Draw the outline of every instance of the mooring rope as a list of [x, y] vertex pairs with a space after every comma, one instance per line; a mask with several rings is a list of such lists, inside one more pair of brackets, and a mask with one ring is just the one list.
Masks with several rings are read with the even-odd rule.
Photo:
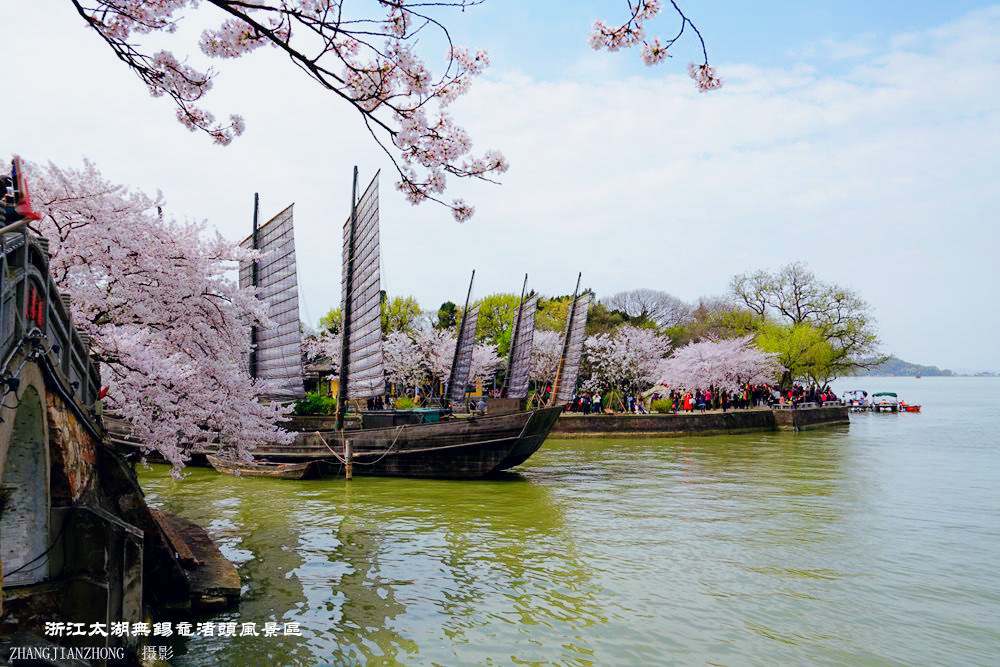
[[[370, 462], [352, 461], [352, 464], [371, 466], [380, 462], [392, 452], [405, 425], [398, 425], [395, 436], [389, 447], [375, 460]], [[327, 448], [343, 465], [347, 465], [346, 460], [328, 444], [319, 431], [314, 432], [320, 439]], [[347, 439], [342, 431], [341, 436], [342, 441]]]

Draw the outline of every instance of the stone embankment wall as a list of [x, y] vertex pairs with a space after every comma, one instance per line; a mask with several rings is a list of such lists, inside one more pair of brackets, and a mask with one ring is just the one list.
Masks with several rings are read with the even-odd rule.
[[637, 415], [620, 414], [612, 415], [582, 415], [578, 413], [563, 413], [552, 432], [557, 437], [622, 436], [676, 436], [730, 434], [783, 430], [799, 430], [849, 422], [848, 410], [844, 405], [793, 410], [779, 410], [761, 409], [721, 412]]
[[792, 430], [797, 431], [824, 427], [833, 424], [849, 424], [849, 407], [841, 405], [842, 406], [835, 406], [808, 408], [792, 410], [784, 409], [772, 411], [775, 417], [776, 425], [779, 430]]

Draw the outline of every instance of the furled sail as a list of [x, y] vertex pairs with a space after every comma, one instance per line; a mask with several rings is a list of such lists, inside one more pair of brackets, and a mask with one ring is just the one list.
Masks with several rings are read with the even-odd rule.
[[268, 304], [268, 314], [275, 327], [255, 329], [255, 349], [251, 357], [251, 376], [273, 382], [273, 388], [266, 397], [277, 400], [301, 399], [304, 395], [299, 318], [298, 290], [293, 225], [293, 206], [289, 206], [262, 226], [256, 227], [256, 204], [255, 200], [255, 233], [241, 242], [241, 248], [262, 250], [263, 256], [258, 262], [240, 262], [239, 283], [241, 288], [257, 285], [260, 298]]
[[464, 400], [466, 388], [469, 382], [472, 363], [472, 357], [479, 311], [479, 303], [468, 309], [463, 316], [459, 330], [457, 344], [449, 381], [449, 400], [454, 403], [460, 403]]
[[510, 398], [523, 398], [527, 396], [528, 389], [535, 324], [535, 316], [537, 308], [537, 296], [533, 296], [522, 303], [515, 326], [511, 344], [510, 361], [506, 384], [506, 396]]
[[383, 357], [381, 334], [381, 309], [379, 241], [378, 174], [376, 174], [369, 186], [354, 206], [353, 215], [344, 225], [342, 292], [345, 324], [343, 333], [349, 336], [345, 346], [347, 353], [346, 363], [341, 371], [342, 381], [346, 381], [347, 398], [367, 398], [384, 394]]

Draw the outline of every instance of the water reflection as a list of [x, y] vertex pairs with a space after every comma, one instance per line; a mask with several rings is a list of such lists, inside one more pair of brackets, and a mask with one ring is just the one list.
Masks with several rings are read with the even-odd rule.
[[[300, 622], [304, 638], [241, 637], [225, 644], [217, 638], [192, 639], [183, 649], [192, 661], [226, 663], [254, 654], [282, 664], [313, 664], [319, 655], [334, 662], [410, 663], [413, 659], [452, 662], [474, 655], [503, 653], [523, 635], [524, 628], [541, 627], [565, 635], [567, 651], [585, 657], [591, 653], [580, 631], [604, 620], [587, 570], [579, 562], [561, 510], [546, 487], [516, 475], [480, 483], [369, 479], [296, 482], [226, 478], [205, 470], [193, 470], [184, 482], [174, 482], [159, 468], [142, 475], [150, 500], [208, 526], [229, 558], [238, 563], [245, 590], [238, 613], [215, 620]], [[437, 642], [417, 642], [429, 622], [437, 626]], [[486, 628], [491, 640], [482, 642]]]

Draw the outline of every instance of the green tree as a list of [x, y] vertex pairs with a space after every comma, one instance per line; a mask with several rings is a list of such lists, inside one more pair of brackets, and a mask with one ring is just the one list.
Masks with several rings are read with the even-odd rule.
[[342, 325], [342, 312], [340, 308], [333, 308], [319, 319], [319, 327], [321, 331], [327, 331], [334, 334], [339, 333]]
[[610, 334], [620, 326], [629, 322], [629, 318], [619, 310], [610, 310], [602, 301], [591, 305], [588, 314], [586, 333], [588, 336], [601, 334]]
[[451, 328], [456, 326], [458, 322], [458, 309], [455, 303], [446, 300], [437, 311], [437, 321], [434, 327], [441, 329]]
[[479, 301], [479, 311], [476, 341], [499, 345], [504, 332], [508, 332], [508, 347], [510, 332], [520, 304], [520, 294], [497, 293], [485, 297]]
[[824, 385], [833, 378], [831, 371], [836, 354], [834, 347], [825, 337], [821, 329], [808, 323], [786, 324], [768, 320], [760, 329], [756, 337], [756, 344], [764, 351], [778, 354], [777, 360], [787, 369], [782, 376], [781, 383], [786, 386], [798, 379], [807, 379], [817, 385]]
[[[805, 349], [810, 356], [803, 361], [812, 369], [794, 377], [807, 377], [821, 383], [860, 368], [868, 368], [883, 361], [886, 357], [879, 353], [876, 323], [870, 307], [856, 292], [832, 283], [821, 282], [803, 263], [792, 263], [776, 272], [760, 271], [744, 273], [733, 277], [730, 287], [734, 299], [755, 313], [763, 328], [769, 319], [792, 329], [785, 334], [786, 340], [803, 342], [803, 335], [810, 339], [816, 335], [829, 346], [821, 353], [815, 345], [790, 344], [790, 350]], [[813, 330], [806, 335], [803, 325]]]
[[565, 327], [570, 303], [573, 295], [566, 295], [550, 298], [539, 298], [536, 314], [536, 329], [546, 331], [554, 331], [562, 333]]
[[690, 311], [689, 318], [664, 330], [676, 349], [689, 343], [710, 339], [729, 339], [757, 333], [763, 321], [752, 311], [723, 298], [703, 298], [698, 300], [698, 305]]
[[389, 298], [383, 290], [381, 305], [381, 324], [383, 335], [398, 331], [408, 333], [413, 332], [422, 313], [420, 306], [415, 297], [410, 296]]

